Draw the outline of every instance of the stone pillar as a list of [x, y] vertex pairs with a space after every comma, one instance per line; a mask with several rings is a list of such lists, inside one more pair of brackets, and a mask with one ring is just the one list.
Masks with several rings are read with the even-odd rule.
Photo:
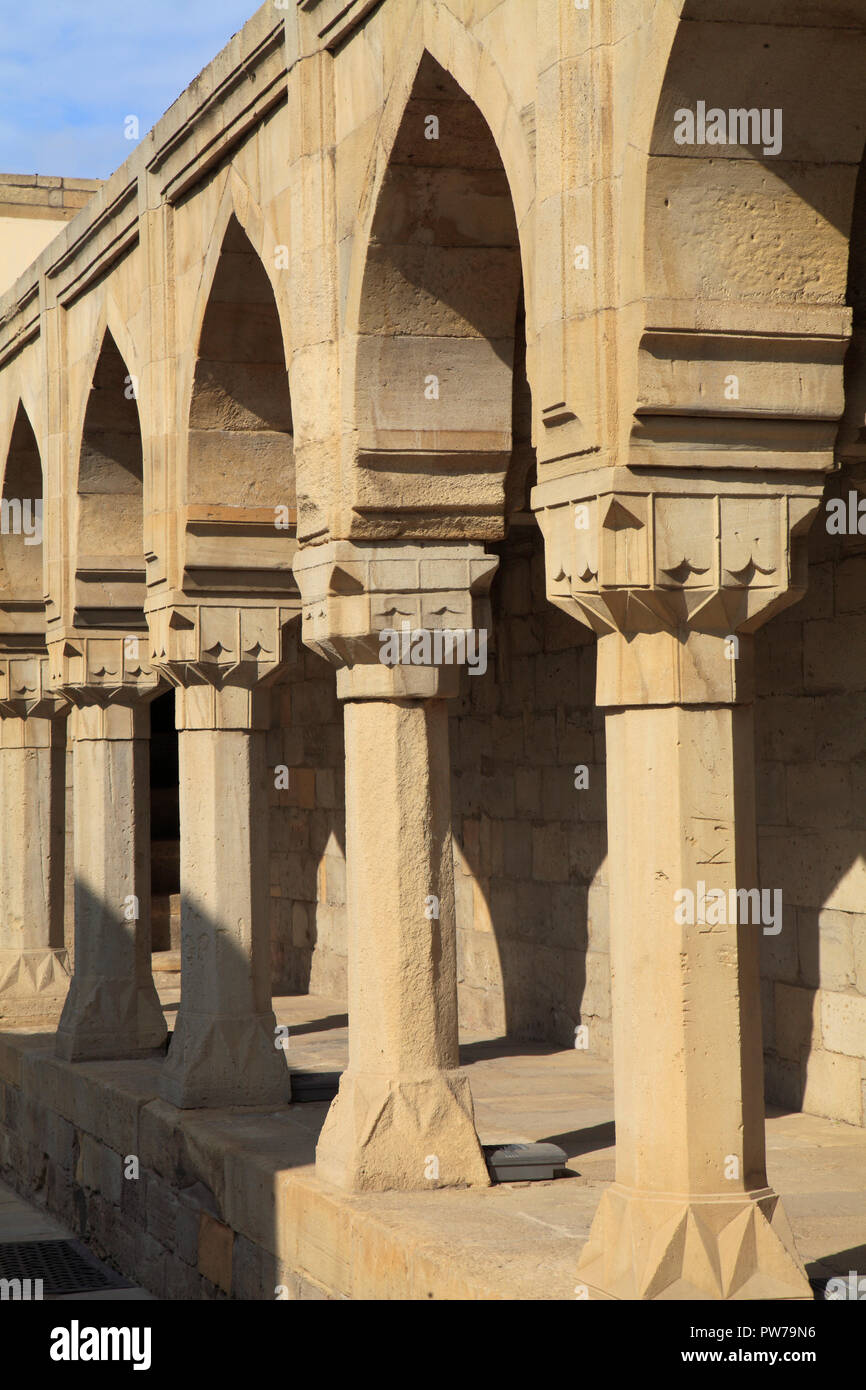
[[577, 1271], [595, 1296], [624, 1299], [809, 1299], [811, 1291], [779, 1199], [766, 1180], [758, 941], [764, 926], [757, 881], [752, 720], [752, 630], [797, 593], [805, 559], [801, 544], [818, 498], [812, 490], [764, 501], [756, 487], [752, 495], [691, 498], [652, 494], [578, 494], [579, 528], [571, 506], [545, 504], [545, 489], [535, 491], [547, 552], [548, 596], [598, 631], [598, 703], [606, 709], [608, 824], [617, 1180], [604, 1193]]
[[299, 553], [294, 566], [304, 601], [304, 641], [340, 666], [337, 689], [345, 705], [346, 767], [346, 845], [349, 934], [349, 1061], [317, 1146], [317, 1173], [328, 1181], [350, 1190], [425, 1189], [438, 1186], [485, 1185], [489, 1179], [476, 1132], [468, 1079], [459, 1071], [455, 929], [447, 696], [457, 692], [460, 671], [455, 665], [383, 665], [381, 634], [406, 620], [415, 631], [472, 629], [474, 596], [485, 594], [497, 562], [475, 545], [368, 546], [336, 542]]
[[64, 845], [65, 719], [57, 716], [61, 702], [53, 702], [55, 716], [5, 714], [0, 717], [0, 1028], [49, 1025], [56, 1026], [69, 986], [69, 961], [64, 945]]
[[[760, 904], [737, 897], [738, 890], [757, 890], [752, 704], [722, 702], [722, 686], [731, 682], [725, 639], [690, 634], [677, 638], [683, 649], [702, 647], [696, 664], [707, 698], [699, 703], [652, 703], [668, 697], [653, 678], [673, 660], [668, 634], [640, 635], [633, 673], [638, 683], [623, 680], [619, 634], [604, 636], [599, 641], [599, 691], [607, 706], [606, 735], [616, 1135], [616, 1182], [604, 1193], [577, 1276], [607, 1295], [622, 1298], [812, 1298], [781, 1203], [767, 1182], [764, 1133], [764, 1087], [759, 980]], [[742, 637], [738, 661], [746, 662], [749, 637]]]
[[194, 685], [176, 690], [176, 721], [179, 734], [181, 862], [181, 1005], [160, 1086], [162, 1097], [180, 1107], [282, 1105], [291, 1098], [285, 1052], [279, 1047], [270, 993], [270, 918], [265, 731], [269, 725], [268, 690]]
[[75, 971], [57, 1033], [57, 1055], [69, 1061], [132, 1058], [148, 1055], [163, 1046], [167, 1030], [151, 972], [150, 895], [149, 714], [145, 704], [131, 697], [132, 703], [82, 704], [72, 711], [75, 939]]

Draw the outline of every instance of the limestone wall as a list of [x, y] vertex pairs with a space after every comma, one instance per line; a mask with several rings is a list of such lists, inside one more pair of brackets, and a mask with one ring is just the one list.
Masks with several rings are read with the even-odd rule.
[[[592, 638], [545, 601], [541, 536], [535, 524], [515, 526], [500, 548], [500, 570], [495, 581], [488, 669], [483, 676], [464, 675], [464, 697], [454, 704], [450, 724], [461, 1028], [571, 1045], [577, 1024], [588, 1024], [592, 1048], [609, 1057], [609, 1026], [603, 725], [593, 699], [595, 664]], [[309, 650], [295, 648], [275, 727], [269, 738], [269, 765], [287, 767], [290, 787], [271, 791], [272, 987], [275, 993], [311, 990], [345, 999], [346, 979], [343, 734], [332, 671]], [[587, 768], [588, 787], [575, 788], [575, 767]]]
[[0, 296], [5, 292], [101, 185], [99, 181], [23, 175], [0, 175]]
[[[344, 754], [342, 711], [337, 702], [334, 670], [300, 642], [300, 624], [293, 625], [288, 681], [281, 688], [272, 730], [268, 737], [268, 761], [273, 773], [269, 822], [271, 877], [271, 972], [273, 993], [315, 992], [345, 999], [347, 947], [345, 891]], [[285, 768], [289, 786], [277, 786], [279, 768]]]
[[[541, 536], [534, 524], [514, 527], [498, 550], [502, 561], [492, 589], [491, 651], [486, 675], [465, 677], [464, 695], [451, 720], [452, 798], [454, 820], [460, 1013], [462, 1025], [570, 1045], [579, 1022], [591, 1025], [591, 1046], [609, 1056], [609, 996], [606, 925], [605, 808], [602, 719], [594, 706], [595, 658], [591, 637], [545, 601]], [[588, 787], [575, 788], [575, 767], [587, 767]]]
[[[828, 536], [824, 507], [810, 532], [809, 590], [804, 600], [772, 621], [758, 640], [760, 697], [756, 711], [760, 871], [763, 884], [783, 890], [784, 928], [776, 937], [763, 936], [764, 1022], [769, 1097], [778, 1103], [858, 1124], [864, 1123], [864, 1082], [866, 1078], [866, 667], [866, 536]], [[843, 475], [828, 488], [828, 497], [849, 493]]]

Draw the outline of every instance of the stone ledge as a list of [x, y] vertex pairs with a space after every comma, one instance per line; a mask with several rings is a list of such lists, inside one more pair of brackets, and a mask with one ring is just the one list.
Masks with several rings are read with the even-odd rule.
[[[157, 1097], [159, 1064], [151, 1061], [71, 1064], [53, 1058], [51, 1037], [20, 1032], [0, 1036], [0, 1078], [5, 1101], [0, 1113], [0, 1169], [6, 1179], [70, 1223], [99, 1253], [160, 1298], [268, 1298], [307, 1299], [527, 1300], [573, 1298], [577, 1260], [600, 1190], [574, 1183], [573, 1232], [545, 1221], [554, 1183], [519, 1190], [519, 1207], [538, 1208], [539, 1216], [509, 1208], [509, 1188], [349, 1196], [316, 1179], [314, 1168], [315, 1141], [328, 1106], [322, 1103], [271, 1113], [243, 1109], [181, 1112]], [[139, 1179], [115, 1179], [132, 1153], [140, 1160]]]

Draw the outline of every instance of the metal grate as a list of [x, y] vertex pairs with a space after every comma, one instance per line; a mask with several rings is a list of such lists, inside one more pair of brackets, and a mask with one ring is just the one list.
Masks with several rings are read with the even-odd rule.
[[126, 1281], [122, 1280], [98, 1261], [78, 1242], [66, 1240], [0, 1244], [0, 1279], [42, 1280], [44, 1296], [90, 1292], [126, 1286]]

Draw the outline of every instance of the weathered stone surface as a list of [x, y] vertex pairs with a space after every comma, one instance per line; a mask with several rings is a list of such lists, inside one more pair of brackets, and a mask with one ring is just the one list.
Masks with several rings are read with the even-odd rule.
[[[866, 581], [855, 496], [865, 456], [863, 72], [866, 26], [850, 7], [732, 6], [724, 16], [673, 6], [323, 0], [282, 11], [264, 4], [105, 185], [21, 176], [0, 178], [0, 421], [3, 506], [44, 504], [44, 536], [2, 526], [0, 567], [0, 1026], [54, 1025], [75, 958], [52, 1061], [0, 1047], [5, 1153], [108, 1241], [108, 1202], [129, 1218], [122, 1254], [160, 1287], [213, 1298], [263, 1285], [268, 1164], [252, 1172], [193, 1111], [225, 1106], [286, 1108], [291, 1057], [276, 1036], [271, 990], [322, 988], [349, 1002], [350, 1063], [318, 1144], [319, 1181], [362, 1192], [485, 1185], [468, 1083], [458, 1070], [458, 1024], [559, 1043], [586, 1025], [592, 1051], [617, 1055], [618, 1193], [606, 1195], [585, 1260], [601, 1292], [614, 1297], [784, 1297], [804, 1280], [763, 1167], [758, 925], [671, 922], [671, 894], [696, 884], [781, 893], [781, 931], [761, 938], [770, 1093], [861, 1124], [863, 1078]], [[341, 1206], [310, 1178], [275, 1275], [293, 1299], [426, 1291], [483, 1297], [483, 1276], [375, 1235], [355, 1254]], [[178, 860], [175, 845], [150, 853], [145, 706], [171, 682], [180, 734], [180, 882], [160, 890], [164, 945], [180, 943], [182, 997], [170, 1053], [151, 973], [151, 874]], [[489, 669], [461, 683], [453, 667], [380, 662], [381, 631], [405, 622], [429, 629], [490, 627]], [[71, 702], [73, 816], [66, 844], [75, 941], [64, 940], [59, 905], [60, 724]], [[681, 118], [724, 100], [725, 138], [680, 139]], [[847, 536], [832, 533], [821, 491], [826, 502], [855, 499]], [[752, 703], [758, 725], [760, 854], [756, 855]], [[132, 1185], [117, 1166], [136, 1152], [147, 1176]], [[203, 1198], [173, 1208], [174, 1184]]]

